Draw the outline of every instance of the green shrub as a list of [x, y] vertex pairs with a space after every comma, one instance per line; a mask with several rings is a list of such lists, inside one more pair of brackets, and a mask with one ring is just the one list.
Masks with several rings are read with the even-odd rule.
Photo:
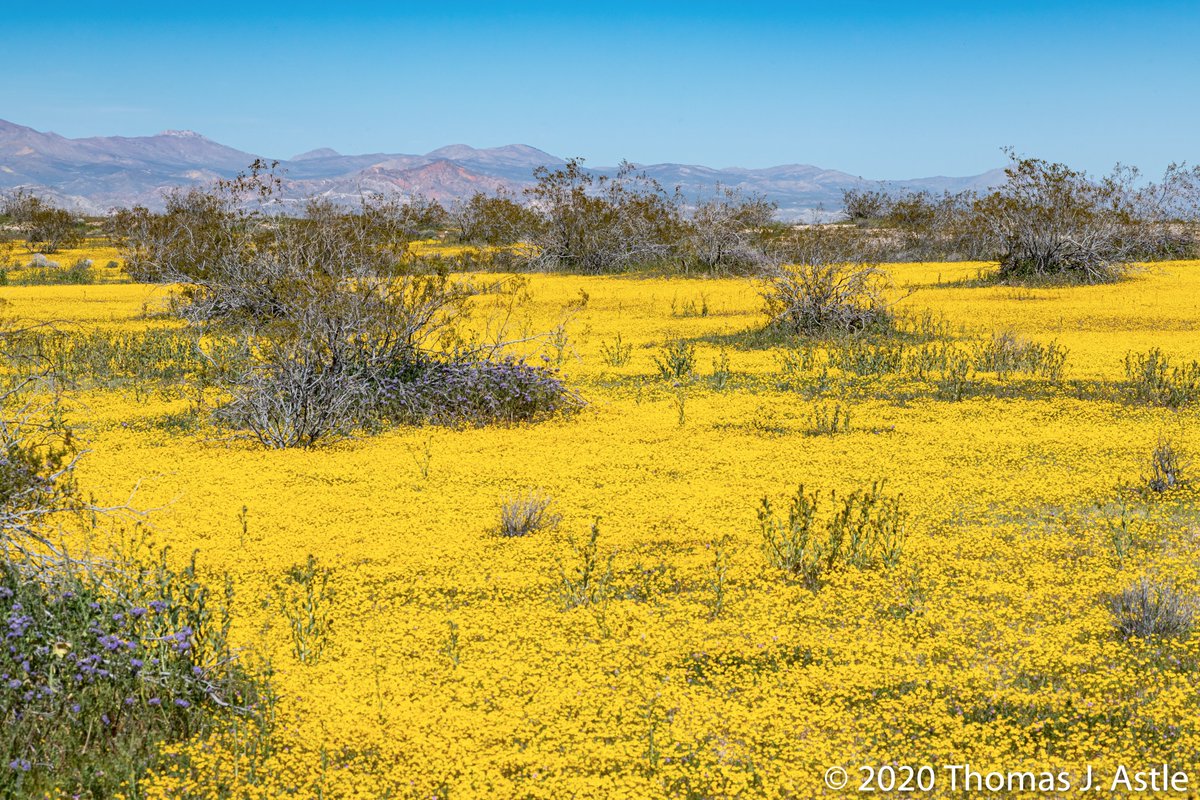
[[1067, 350], [1054, 342], [1044, 345], [1023, 339], [1009, 332], [1001, 332], [976, 343], [972, 355], [974, 368], [981, 372], [994, 372], [1000, 380], [1015, 372], [1056, 381], [1061, 379], [1067, 356]]
[[611, 344], [607, 342], [602, 342], [600, 347], [602, 356], [605, 363], [612, 367], [622, 367], [626, 365], [631, 357], [632, 349], [632, 344], [624, 342], [619, 331]]
[[907, 512], [903, 511], [901, 498], [885, 496], [882, 483], [875, 483], [869, 491], [857, 490], [841, 498], [831, 491], [832, 514], [818, 517], [819, 498], [816, 492], [807, 492], [801, 484], [790, 502], [786, 519], [778, 518], [768, 498], [763, 498], [757, 512], [764, 549], [770, 563], [814, 592], [821, 587], [832, 573], [849, 568], [866, 569], [894, 566], [899, 560], [906, 537]]
[[683, 339], [674, 339], [668, 341], [661, 350], [661, 356], [654, 357], [654, 361], [663, 379], [675, 381], [688, 381], [694, 376], [696, 362], [696, 346]]
[[294, 565], [288, 569], [283, 578], [276, 586], [281, 612], [287, 620], [292, 640], [294, 657], [302, 664], [313, 665], [318, 663], [327, 645], [332, 629], [331, 607], [333, 596], [328, 584], [333, 570], [318, 566], [316, 558], [310, 554], [304, 564]]
[[1132, 399], [1139, 402], [1174, 408], [1182, 407], [1200, 399], [1200, 362], [1194, 361], [1176, 366], [1158, 347], [1144, 354], [1127, 353], [1124, 363], [1127, 390]]
[[769, 325], [791, 334], [820, 335], [890, 329], [893, 321], [890, 307], [884, 297], [888, 279], [863, 237], [853, 231], [816, 227], [794, 231], [777, 245], [780, 264], [767, 272], [761, 290]]
[[573, 563], [568, 564], [558, 561], [560, 598], [566, 610], [581, 606], [601, 605], [607, 597], [612, 583], [614, 553], [610, 553], [605, 560], [599, 552], [599, 519], [593, 522], [587, 541], [579, 544], [569, 537], [568, 542], [573, 552]]

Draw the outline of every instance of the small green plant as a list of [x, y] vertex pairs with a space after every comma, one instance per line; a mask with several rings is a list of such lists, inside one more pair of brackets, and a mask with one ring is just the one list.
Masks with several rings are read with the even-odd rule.
[[626, 343], [622, 340], [622, 335], [618, 332], [613, 343], [601, 342], [601, 352], [604, 362], [611, 367], [623, 367], [628, 363], [632, 352], [632, 344]]
[[661, 357], [655, 356], [654, 360], [662, 378], [666, 380], [681, 381], [688, 381], [694, 376], [696, 363], [696, 346], [682, 339], [674, 339], [668, 341], [661, 350]]
[[710, 618], [716, 618], [723, 612], [727, 597], [728, 569], [730, 537], [727, 535], [709, 544], [708, 549], [713, 553], [712, 570], [712, 576], [710, 583], [712, 598], [710, 605]]
[[1157, 638], [1183, 638], [1190, 634], [1194, 626], [1195, 602], [1171, 583], [1143, 577], [1138, 582], [1109, 599], [1109, 608], [1113, 615], [1118, 636], [1123, 640]]
[[728, 385], [733, 373], [730, 364], [728, 353], [725, 349], [721, 349], [716, 357], [713, 361], [712, 384], [713, 388], [719, 391], [724, 390]]
[[973, 367], [966, 354], [958, 353], [948, 360], [938, 385], [939, 393], [947, 399], [956, 402], [962, 401], [970, 391], [973, 385]]
[[243, 505], [238, 515], [238, 520], [240, 524], [239, 545], [241, 549], [245, 549], [248, 532], [248, 506]]
[[781, 372], [786, 380], [798, 378], [814, 369], [816, 364], [816, 348], [810, 345], [804, 345], [799, 347], [783, 349], [778, 356]]
[[501, 536], [510, 538], [524, 536], [543, 530], [556, 528], [561, 520], [561, 516], [548, 511], [553, 499], [536, 493], [525, 495], [519, 495], [505, 501], [502, 505], [498, 532]]
[[906, 346], [903, 342], [887, 339], [875, 341], [858, 337], [845, 337], [828, 351], [829, 362], [831, 366], [863, 377], [868, 377], [900, 373], [905, 363]]
[[564, 321], [553, 328], [549, 333], [547, 337], [547, 343], [553, 353], [553, 361], [556, 366], [561, 366], [565, 363], [569, 349], [571, 348], [571, 340], [566, 330], [567, 321]]
[[758, 512], [758, 518], [764, 549], [771, 564], [812, 591], [819, 590], [831, 573], [847, 568], [868, 569], [878, 567], [889, 568], [898, 563], [906, 537], [907, 513], [903, 510], [901, 498], [884, 495], [882, 483], [875, 483], [869, 491], [857, 490], [839, 499], [835, 491], [830, 496], [835, 511], [825, 520], [818, 520], [818, 495], [800, 486], [790, 502], [786, 519], [778, 518], [768, 498], [763, 497]]
[[705, 317], [709, 316], [710, 312], [706, 294], [702, 292], [700, 295], [700, 300], [699, 305], [694, 299], [686, 301], [680, 307], [674, 297], [671, 303], [672, 316], [691, 317]]
[[327, 645], [332, 629], [332, 592], [328, 585], [331, 569], [317, 566], [317, 559], [311, 553], [304, 564], [291, 567], [277, 588], [281, 611], [287, 619], [293, 644], [293, 653], [301, 664], [314, 665], [318, 663]]
[[686, 406], [688, 398], [688, 384], [677, 380], [673, 385], [672, 403], [676, 410], [677, 414], [677, 423], [679, 427], [683, 427], [686, 423]]
[[812, 435], [823, 435], [832, 436], [836, 434], [849, 432], [851, 428], [851, 418], [849, 409], [843, 407], [839, 402], [830, 406], [824, 403], [818, 403], [813, 406], [811, 423], [808, 433]]
[[569, 538], [568, 542], [573, 552], [573, 563], [568, 566], [559, 561], [560, 585], [560, 597], [566, 610], [581, 606], [592, 606], [600, 604], [606, 599], [612, 582], [614, 553], [610, 553], [606, 559], [602, 558], [599, 551], [599, 518], [593, 522], [587, 541], [581, 545]]
[[1127, 353], [1124, 362], [1124, 368], [1128, 393], [1133, 401], [1154, 405], [1176, 408], [1191, 404], [1200, 398], [1200, 362], [1194, 361], [1178, 366], [1157, 347], [1144, 354]]
[[1149, 459], [1148, 473], [1145, 479], [1146, 483], [1151, 490], [1159, 493], [1186, 486], [1187, 461], [1184, 454], [1171, 438], [1161, 435]]
[[447, 639], [443, 647], [443, 651], [454, 667], [458, 667], [461, 661], [459, 627], [455, 621], [451, 620], [448, 623], [448, 632]]
[[422, 442], [420, 447], [410, 446], [409, 452], [417, 468], [419, 476], [423, 481], [427, 481], [429, 477], [432, 454], [432, 442], [430, 438], [426, 437]]
[[1108, 516], [1106, 520], [1107, 532], [1107, 538], [1118, 565], [1123, 566], [1135, 548], [1141, 544], [1141, 536], [1142, 527], [1145, 522], [1145, 516], [1132, 513], [1126, 500], [1122, 499], [1119, 506], [1119, 514], [1115, 516]]
[[937, 373], [944, 372], [958, 352], [953, 346], [943, 341], [937, 341], [926, 343], [909, 351], [904, 369], [919, 380], [927, 380]]

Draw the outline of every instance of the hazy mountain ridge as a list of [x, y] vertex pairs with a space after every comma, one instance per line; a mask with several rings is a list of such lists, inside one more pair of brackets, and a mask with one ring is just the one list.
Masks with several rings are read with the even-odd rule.
[[[234, 176], [259, 156], [223, 145], [193, 131], [166, 131], [153, 136], [68, 138], [0, 120], [0, 191], [23, 186], [82, 212], [101, 213], [114, 207], [141, 204], [161, 207], [163, 192], [173, 187], [199, 185]], [[295, 201], [315, 194], [346, 203], [377, 193], [404, 196], [423, 195], [447, 203], [477, 192], [520, 191], [533, 183], [532, 172], [536, 166], [559, 166], [565, 160], [528, 145], [516, 144], [485, 149], [452, 143], [423, 155], [381, 153], [345, 156], [330, 148], [320, 148], [281, 161], [284, 199]], [[797, 219], [840, 208], [842, 189], [877, 187], [923, 189], [935, 192], [987, 188], [1003, 178], [1002, 170], [966, 177], [937, 177], [880, 182], [810, 165], [792, 164], [760, 169], [724, 168], [668, 163], [637, 166], [670, 190], [678, 186], [688, 200], [715, 195], [718, 185], [763, 195], [777, 203], [784, 219]], [[611, 172], [615, 168], [599, 167], [596, 172]]]

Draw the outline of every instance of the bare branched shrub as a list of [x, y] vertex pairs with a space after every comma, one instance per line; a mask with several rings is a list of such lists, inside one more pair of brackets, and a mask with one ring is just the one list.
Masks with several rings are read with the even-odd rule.
[[862, 331], [866, 329], [888, 327], [892, 317], [883, 293], [888, 285], [887, 275], [879, 266], [867, 242], [853, 231], [826, 227], [814, 227], [793, 232], [775, 246], [779, 266], [773, 267], [765, 278], [761, 293], [765, 302], [769, 324], [791, 333], [813, 335]]
[[498, 534], [505, 537], [518, 537], [557, 527], [562, 517], [549, 511], [553, 498], [536, 493], [531, 493], [526, 495], [518, 495], [508, 499], [502, 504]]
[[975, 213], [978, 224], [992, 236], [999, 247], [999, 274], [1001, 278], [1067, 278], [1089, 282], [1106, 282], [1118, 278], [1138, 252], [1139, 210], [1136, 203], [1135, 172], [1118, 166], [1110, 175], [1096, 179], [1062, 164], [1018, 156], [1009, 150], [1010, 163], [1006, 170], [1006, 184], [976, 202]]
[[1170, 437], [1160, 436], [1150, 457], [1145, 478], [1146, 485], [1153, 491], [1162, 492], [1181, 487], [1187, 484], [1188, 463], [1185, 455]]
[[667, 193], [656, 181], [638, 173], [630, 163], [623, 163], [614, 176], [595, 175], [584, 170], [581, 159], [571, 159], [561, 168], [540, 167], [534, 170], [535, 185], [525, 191], [532, 205], [544, 221], [533, 234], [530, 266], [538, 269], [557, 270], [594, 274], [623, 271], [635, 266], [659, 263], [669, 259], [682, 233], [678, 198]]
[[1194, 625], [1195, 601], [1171, 584], [1143, 577], [1140, 581], [1109, 599], [1109, 607], [1113, 615], [1118, 635], [1125, 640], [1136, 638], [1182, 638], [1190, 635]]
[[746, 196], [733, 189], [718, 187], [716, 195], [699, 203], [683, 227], [683, 237], [679, 245], [680, 257], [686, 272], [696, 270], [719, 274], [743, 274], [758, 271], [768, 262], [764, 249], [764, 232], [773, 227], [773, 219], [777, 206], [759, 195]]
[[[504, 370], [466, 369], [481, 357], [458, 341], [456, 331], [475, 295], [504, 288], [503, 280], [481, 286], [411, 260], [406, 246], [432, 207], [416, 209], [384, 201], [370, 201], [351, 211], [323, 202], [310, 202], [302, 219], [271, 215], [261, 206], [246, 206], [247, 199], [270, 200], [276, 181], [268, 166], [257, 162], [249, 175], [176, 197], [162, 216], [138, 209], [119, 224], [128, 261], [143, 276], [180, 285], [179, 315], [206, 328], [236, 333], [252, 356], [236, 371], [222, 370], [230, 400], [218, 413], [222, 421], [249, 431], [268, 447], [309, 447], [325, 439], [401, 417], [404, 413], [431, 405], [440, 381], [452, 386], [457, 377]], [[444, 391], [440, 396], [453, 404], [430, 411], [446, 418], [488, 408], [490, 399]], [[543, 390], [535, 398], [555, 401], [567, 394], [559, 381], [560, 397]]]

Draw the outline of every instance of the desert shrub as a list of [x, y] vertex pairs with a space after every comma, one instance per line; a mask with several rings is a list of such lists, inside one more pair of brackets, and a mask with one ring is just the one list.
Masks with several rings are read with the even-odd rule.
[[518, 495], [508, 499], [502, 504], [498, 532], [502, 537], [518, 537], [532, 534], [542, 530], [555, 528], [562, 519], [559, 515], [552, 513], [549, 509], [553, 499], [536, 493], [525, 495]]
[[13, 285], [89, 285], [97, 283], [98, 275], [90, 259], [81, 258], [75, 260], [66, 270], [53, 262], [43, 262], [43, 266], [32, 266], [10, 278]]
[[453, 426], [533, 422], [576, 410], [582, 405], [582, 400], [566, 386], [556, 371], [527, 364], [517, 359], [505, 358], [491, 361], [463, 360], [431, 360], [414, 366], [410, 372], [384, 381], [381, 390], [384, 414], [393, 420], [409, 424], [432, 424]]
[[770, 563], [814, 592], [822, 586], [831, 573], [849, 568], [864, 569], [894, 566], [899, 560], [906, 537], [907, 512], [903, 511], [901, 498], [884, 495], [882, 483], [875, 483], [869, 491], [857, 490], [841, 498], [831, 492], [832, 515], [818, 516], [819, 498], [817, 492], [807, 492], [801, 484], [790, 502], [786, 519], [779, 518], [768, 498], [764, 496], [757, 511], [764, 550]]
[[892, 199], [888, 193], [882, 190], [846, 189], [842, 192], [843, 214], [846, 220], [852, 222], [861, 227], [881, 222], [886, 216]]
[[542, 221], [537, 212], [502, 192], [493, 196], [478, 192], [453, 209], [449, 215], [461, 241], [492, 246], [504, 246], [534, 238], [542, 227]]
[[1200, 362], [1194, 361], [1177, 365], [1157, 347], [1144, 354], [1127, 353], [1124, 364], [1127, 391], [1134, 401], [1173, 408], [1178, 408], [1192, 403], [1200, 398]]
[[1024, 339], [1009, 332], [999, 332], [975, 344], [972, 355], [974, 368], [981, 372], [992, 372], [1002, 379], [1012, 372], [1022, 372], [1035, 377], [1044, 377], [1055, 382], [1061, 378], [1065, 366], [1067, 350], [1053, 342], [1045, 345]]
[[767, 263], [764, 232], [773, 226], [773, 218], [777, 205], [760, 196], [746, 196], [734, 189], [718, 187], [715, 196], [699, 202], [690, 217], [682, 226], [682, 234], [677, 249], [685, 272], [700, 271], [716, 274], [743, 274], [755, 272]]
[[670, 258], [681, 235], [682, 224], [678, 198], [668, 194], [656, 181], [636, 172], [631, 164], [623, 163], [614, 176], [595, 175], [582, 168], [582, 159], [572, 159], [558, 169], [540, 167], [534, 170], [535, 185], [524, 191], [532, 206], [542, 216], [542, 222], [532, 234], [528, 263], [532, 268], [593, 274], [624, 271], [632, 267], [662, 263]]
[[455, 331], [475, 296], [507, 286], [503, 279], [481, 286], [407, 258], [407, 244], [433, 206], [372, 201], [350, 211], [319, 200], [308, 203], [303, 219], [280, 218], [259, 207], [243, 205], [247, 198], [270, 199], [277, 183], [266, 164], [256, 163], [250, 175], [177, 196], [162, 216], [139, 210], [119, 224], [127, 262], [144, 276], [181, 285], [177, 313], [203, 329], [239, 338], [249, 356], [237, 371], [221, 371], [229, 401], [216, 413], [222, 422], [247, 431], [269, 448], [304, 447], [388, 421], [484, 422], [529, 419], [570, 406], [574, 399], [555, 377], [512, 362], [489, 363], [459, 346]]
[[38, 253], [51, 254], [63, 249], [78, 247], [84, 241], [82, 220], [68, 210], [60, 208], [26, 191], [19, 190], [0, 199], [0, 218], [4, 218], [13, 225], [30, 250]]
[[881, 223], [884, 229], [875, 232], [875, 240], [885, 251], [887, 259], [897, 261], [980, 259], [990, 257], [994, 248], [987, 230], [974, 222], [975, 194], [968, 192], [935, 194], [923, 192], [902, 192], [889, 200], [884, 218]]
[[1055, 277], [1092, 282], [1108, 281], [1119, 277], [1137, 251], [1138, 210], [1132, 184], [1135, 174], [1119, 168], [1099, 180], [1059, 163], [1020, 157], [1010, 150], [1005, 184], [975, 203], [976, 222], [995, 239], [999, 252], [999, 276], [1002, 280]]
[[887, 284], [887, 276], [878, 266], [866, 243], [852, 231], [818, 227], [794, 232], [785, 240], [776, 244], [776, 257], [781, 263], [766, 274], [761, 292], [770, 325], [792, 334], [821, 335], [885, 328], [891, 323], [891, 313], [883, 294]]
[[661, 349], [660, 355], [654, 357], [654, 362], [658, 369], [662, 378], [666, 380], [679, 381], [691, 380], [695, 372], [696, 362], [696, 345], [682, 339], [673, 339], [666, 342]]
[[218, 420], [235, 428], [247, 429], [264, 445], [271, 448], [311, 447], [325, 439], [348, 434], [361, 425], [371, 405], [369, 380], [361, 367], [339, 361], [310, 339], [298, 337], [262, 338], [252, 345], [252, 357], [226, 387], [231, 397], [215, 412]]
[[1118, 636], [1123, 639], [1182, 638], [1190, 635], [1194, 625], [1195, 605], [1193, 600], [1171, 584], [1143, 577], [1135, 584], [1108, 599]]
[[1160, 436], [1149, 458], [1145, 483], [1152, 491], [1163, 492], [1185, 486], [1188, 482], [1186, 476], [1188, 465], [1186, 457], [1180, 448], [1168, 437]]
[[1197, 252], [1197, 220], [1200, 215], [1200, 169], [1172, 163], [1159, 183], [1141, 184], [1137, 170], [1121, 166], [1099, 179], [1063, 165], [1019, 156], [1011, 151], [1004, 184], [981, 195], [971, 191], [938, 195], [925, 191], [851, 189], [843, 192], [843, 216], [854, 223], [888, 261], [939, 260], [999, 260], [998, 279], [1006, 281], [1104, 282], [1119, 277], [1132, 260], [1189, 257]]

